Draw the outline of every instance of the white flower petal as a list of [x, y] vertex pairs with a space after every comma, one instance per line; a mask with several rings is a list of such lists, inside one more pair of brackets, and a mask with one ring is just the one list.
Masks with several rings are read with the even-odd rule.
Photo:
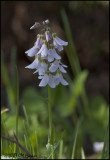
[[36, 27], [40, 25], [40, 23], [36, 22], [35, 23], [30, 29], [31, 29], [31, 30], [36, 28]]
[[54, 58], [57, 59], [61, 59], [61, 56], [58, 55], [55, 49], [53, 49], [52, 52]]
[[44, 48], [41, 53], [41, 57], [45, 57], [49, 54], [49, 50], [48, 50], [46, 45], [45, 44]]
[[55, 40], [59, 45], [67, 46], [68, 44], [69, 43], [64, 41], [58, 37], [56, 37]]
[[31, 64], [25, 67], [26, 68], [32, 69], [36, 69], [38, 66], [39, 62], [36, 58]]
[[63, 49], [63, 46], [60, 46], [55, 40], [55, 38], [53, 42], [55, 48], [56, 48], [60, 51], [64, 50]]
[[41, 81], [39, 85], [41, 87], [43, 87], [47, 85], [49, 80], [49, 77], [46, 75], [45, 74]]
[[60, 65], [59, 64], [59, 68], [61, 72], [66, 73], [67, 71]]
[[43, 77], [43, 75], [41, 75], [37, 77], [39, 78], [37, 79], [42, 79]]
[[58, 65], [55, 65], [53, 62], [49, 69], [49, 71], [54, 72], [58, 69]]
[[35, 72], [32, 73], [34, 74], [38, 72], [38, 68]]
[[42, 40], [39, 38], [38, 37], [36, 43], [35, 41], [36, 48], [39, 48], [37, 49], [41, 48], [42, 44]]
[[58, 73], [55, 77], [54, 75], [54, 79], [55, 85], [58, 85], [60, 82], [59, 74]]
[[40, 54], [44, 49], [45, 45], [43, 44], [41, 48], [38, 52], [37, 54]]
[[51, 88], [55, 88], [56, 85], [55, 84], [53, 76], [49, 76], [49, 82], [48, 83]]
[[32, 57], [36, 55], [38, 51], [38, 50], [35, 46], [25, 52], [28, 56]]
[[60, 79], [61, 84], [67, 86], [65, 85], [69, 85], [67, 81], [65, 80], [64, 79], [62, 75], [61, 74]]
[[51, 62], [55, 59], [54, 58], [52, 54], [49, 54], [48, 57], [48, 61]]

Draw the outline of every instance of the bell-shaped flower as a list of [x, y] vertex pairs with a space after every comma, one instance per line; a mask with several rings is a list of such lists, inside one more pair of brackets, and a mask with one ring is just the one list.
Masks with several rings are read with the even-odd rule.
[[31, 30], [36, 28], [40, 26], [40, 23], [36, 22], [35, 23], [30, 29], [31, 29]]
[[36, 48], [40, 49], [42, 45], [44, 37], [43, 35], [39, 35], [38, 33], [37, 37], [37, 41], [35, 43]]
[[32, 69], [36, 69], [40, 64], [40, 56], [36, 56], [35, 60], [29, 65], [24, 68]]
[[44, 75], [46, 73], [48, 66], [47, 62], [46, 64], [44, 60], [41, 60], [41, 61], [37, 68], [35, 69], [37, 69], [33, 74], [37, 73], [37, 71], [39, 75]]
[[49, 53], [49, 49], [47, 47], [47, 41], [45, 39], [41, 48], [38, 52], [37, 54], [39, 55], [40, 53], [41, 57], [41, 58], [45, 58]]
[[47, 42], [52, 39], [52, 37], [50, 31], [46, 31], [45, 34]]
[[44, 21], [46, 22], [44, 23], [49, 24], [50, 21], [48, 19]]
[[55, 76], [53, 76], [49, 73], [47, 73], [42, 76], [37, 77], [40, 79], [42, 79], [39, 85], [40, 87], [44, 87], [48, 84], [51, 88], [55, 88], [56, 84], [55, 86], [54, 77]]
[[53, 39], [53, 43], [55, 47], [56, 48], [60, 51], [63, 50], [63, 46], [67, 46], [68, 44], [69, 43], [64, 41], [55, 35], [57, 34], [55, 33], [52, 34]]
[[36, 53], [40, 50], [39, 49], [35, 47], [37, 46], [33, 46], [33, 47], [25, 52], [28, 56], [32, 57], [36, 55], [38, 54]]
[[67, 68], [67, 66], [66, 65], [62, 65], [64, 64], [59, 61], [61, 60], [56, 60], [52, 63], [51, 64], [51, 65], [49, 69], [49, 71], [54, 72], [55, 72], [58, 68], [61, 72], [66, 73], [66, 69], [65, 71], [64, 67]]
[[60, 83], [65, 86], [68, 85], [68, 82], [63, 78], [62, 73], [58, 70], [56, 75], [55, 76], [54, 81], [56, 86], [57, 85]]

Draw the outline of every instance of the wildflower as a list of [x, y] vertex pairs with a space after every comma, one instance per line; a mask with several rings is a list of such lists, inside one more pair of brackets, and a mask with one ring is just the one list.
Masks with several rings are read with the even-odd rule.
[[40, 26], [40, 23], [36, 22], [35, 23], [30, 29], [31, 29], [31, 30], [36, 28]]
[[47, 42], [52, 39], [51, 35], [52, 34], [48, 31], [45, 32]]
[[39, 79], [42, 79], [39, 85], [41, 87], [45, 87], [48, 83], [51, 88], [55, 88], [55, 86], [54, 77], [49, 73], [50, 74], [46, 73], [45, 75], [39, 77]]
[[66, 73], [66, 70], [62, 67], [66, 67], [67, 69], [67, 66], [62, 64], [60, 61], [61, 60], [55, 60], [51, 65], [49, 69], [51, 72], [55, 72], [58, 68], [61, 72]]
[[67, 46], [68, 44], [69, 43], [64, 41], [55, 35], [57, 34], [55, 33], [52, 34], [53, 39], [53, 43], [55, 47], [56, 48], [60, 51], [63, 50], [63, 46]]
[[41, 48], [43, 41], [43, 37], [45, 36], [41, 35], [38, 34], [37, 37], [37, 41], [35, 43], [36, 48], [39, 48], [37, 49]]
[[36, 53], [40, 50], [39, 49], [35, 47], [37, 46], [33, 46], [33, 47], [25, 52], [28, 56], [32, 57], [36, 55], [38, 54]]
[[57, 74], [56, 75], [54, 81], [56, 86], [57, 85], [60, 83], [65, 86], [68, 85], [68, 82], [63, 78], [62, 73], [58, 70]]
[[49, 24], [50, 21], [48, 19], [44, 21], [46, 22], [44, 23]]
[[[41, 79], [41, 81], [39, 85], [41, 87], [48, 85], [52, 88], [54, 88], [60, 83], [65, 86], [69, 84], [68, 83], [63, 77], [63, 73], [66, 73], [65, 67], [66, 68], [68, 67], [62, 63], [61, 60], [61, 56], [56, 52], [58, 51], [62, 51], [63, 50], [63, 46], [67, 46], [68, 44], [68, 42], [63, 41], [63, 40], [56, 36], [56, 33], [52, 33], [51, 29], [48, 27], [49, 21], [48, 19], [44, 21], [43, 20], [42, 24], [35, 22], [35, 24], [29, 29], [34, 29], [40, 26], [41, 26], [44, 28], [40, 31], [42, 31], [42, 34], [38, 34], [37, 37], [37, 39], [34, 46], [32, 48], [25, 52], [29, 57], [35, 56], [35, 60], [29, 65], [24, 68], [33, 69], [35, 69], [35, 72], [32, 74], [38, 73], [38, 79]], [[57, 48], [57, 51], [56, 50]]]
[[44, 75], [46, 73], [48, 66], [49, 65], [42, 60], [36, 69], [37, 69], [33, 74], [37, 73], [38, 71], [39, 75]]
[[45, 40], [44, 39], [43, 44], [41, 48], [37, 54], [40, 54], [41, 55], [41, 59], [42, 58], [46, 57], [49, 53], [49, 51], [47, 47], [47, 41]]

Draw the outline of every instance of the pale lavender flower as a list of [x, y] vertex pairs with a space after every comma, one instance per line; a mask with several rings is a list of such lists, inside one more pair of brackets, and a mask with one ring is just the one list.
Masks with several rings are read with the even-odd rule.
[[49, 24], [50, 21], [48, 19], [44, 21], [46, 22], [44, 23]]
[[40, 23], [36, 22], [35, 23], [30, 29], [31, 29], [31, 30], [36, 28], [40, 26]]
[[48, 64], [43, 61], [41, 61], [37, 68], [35, 69], [37, 69], [33, 74], [37, 73], [37, 71], [39, 75], [44, 75], [46, 73], [48, 66]]
[[37, 46], [33, 46], [33, 47], [25, 52], [28, 56], [32, 57], [36, 55], [38, 54], [36, 53], [40, 50], [39, 49], [35, 47]]
[[39, 58], [40, 57], [36, 56], [35, 60], [29, 65], [24, 68], [32, 69], [36, 69], [40, 64]]
[[[57, 34], [52, 32], [49, 26], [48, 28], [49, 21], [48, 19], [44, 21], [43, 20], [42, 24], [35, 22], [35, 24], [29, 29], [34, 29], [40, 26], [41, 26], [44, 28], [40, 31], [42, 31], [42, 34], [38, 34], [37, 37], [37, 39], [34, 46], [32, 48], [25, 52], [29, 57], [35, 56], [35, 60], [29, 65], [24, 68], [35, 69], [36, 69], [34, 73], [38, 73], [38, 79], [41, 79], [41, 81], [39, 85], [41, 87], [48, 85], [52, 88], [54, 88], [60, 83], [65, 86], [69, 84], [67, 83], [63, 77], [62, 73], [66, 73], [65, 67], [66, 68], [68, 67], [61, 62], [61, 56], [56, 52], [56, 48], [58, 51], [62, 51], [63, 50], [63, 46], [67, 46], [68, 44], [69, 43], [64, 41], [55, 35]], [[52, 72], [57, 72], [56, 75]]]
[[52, 34], [53, 39], [53, 43], [55, 47], [56, 48], [60, 51], [63, 50], [63, 46], [67, 46], [68, 44], [68, 42], [63, 41], [63, 40], [58, 37], [57, 37], [55, 33]]
[[66, 73], [66, 71], [63, 67], [67, 68], [67, 66], [62, 64], [60, 61], [61, 60], [55, 60], [51, 65], [49, 69], [49, 71], [54, 72], [59, 69], [61, 72]]
[[54, 77], [50, 74], [46, 73], [44, 76], [40, 76], [37, 78], [42, 79], [39, 85], [40, 87], [44, 87], [48, 84], [51, 88], [55, 88], [56, 84], [55, 86]]
[[44, 41], [44, 43], [41, 48], [37, 54], [39, 55], [40, 53], [41, 57], [41, 58], [45, 58], [49, 53], [49, 49], [47, 48], [46, 41]]
[[52, 39], [51, 33], [48, 31], [46, 31], [45, 34], [47, 42]]
[[56, 75], [55, 74], [54, 79], [55, 85], [58, 85], [60, 83], [65, 86], [69, 84], [68, 83], [63, 77], [61, 73], [61, 72], [58, 71]]
[[53, 41], [54, 47], [58, 49], [58, 51], [62, 51], [63, 50], [63, 46], [59, 45], [56, 41]]
[[57, 44], [63, 46], [67, 46], [68, 44], [69, 43], [62, 40], [58, 37], [55, 37], [54, 40]]

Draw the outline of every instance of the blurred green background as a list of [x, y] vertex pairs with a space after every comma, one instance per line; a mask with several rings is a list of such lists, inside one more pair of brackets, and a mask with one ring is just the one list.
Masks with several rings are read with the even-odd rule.
[[[47, 88], [42, 88], [38, 87], [39, 81], [36, 74], [34, 76], [32, 70], [25, 69], [25, 66], [31, 63], [33, 59], [25, 55], [25, 51], [32, 47], [40, 30], [31, 30], [29, 29], [36, 21], [41, 22], [44, 20], [49, 19], [51, 29], [62, 39], [69, 42], [69, 44], [61, 54], [63, 61], [68, 67], [67, 71], [68, 73], [65, 77], [70, 85], [66, 87], [60, 85], [54, 89], [52, 89], [52, 103], [53, 121], [55, 128], [55, 137], [56, 145], [55, 154], [56, 158], [60, 158], [64, 159], [69, 158], [79, 158], [83, 157], [81, 148], [83, 148], [84, 153], [87, 158], [100, 158], [101, 157], [108, 158], [108, 133], [107, 129], [109, 114], [109, 36], [109, 7], [108, 1], [84, 1], [86, 2], [78, 1], [41, 1], [37, 2], [33, 1], [25, 1], [19, 2], [15, 1], [11, 2], [5, 1], [1, 3], [1, 82], [1, 104], [2, 110], [9, 107], [9, 111], [2, 113], [1, 123], [2, 130], [2, 134], [11, 137], [13, 136], [13, 131], [16, 131], [17, 121], [17, 106], [19, 106], [18, 129], [18, 133], [17, 135], [21, 143], [33, 154], [37, 154], [38, 158], [48, 158], [49, 154], [45, 146], [47, 144], [48, 134], [48, 115]], [[15, 146], [10, 141], [9, 143], [2, 139], [2, 154], [13, 152]], [[106, 142], [103, 151], [103, 155], [101, 152], [97, 153], [94, 150], [93, 146], [94, 142]], [[20, 154], [22, 151], [18, 146], [17, 150]], [[74, 152], [74, 156], [72, 157], [73, 154], [72, 149]]]

